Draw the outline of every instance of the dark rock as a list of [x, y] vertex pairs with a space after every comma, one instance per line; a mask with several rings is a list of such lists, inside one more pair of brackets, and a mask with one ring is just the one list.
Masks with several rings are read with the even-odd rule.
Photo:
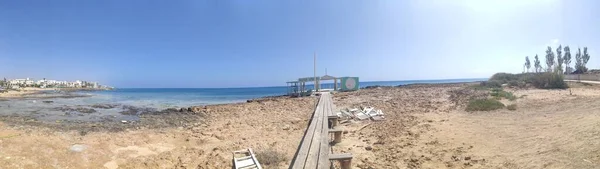
[[41, 101], [44, 103], [53, 103], [55, 101]]
[[70, 112], [74, 112], [87, 113], [93, 113], [97, 112], [96, 110], [89, 108], [79, 107], [75, 108], [69, 107], [64, 106], [66, 107], [59, 107], [53, 108], [53, 110], [65, 112], [66, 114], [70, 114]]
[[368, 151], [371, 151], [373, 148], [370, 146], [368, 146], [364, 148]]
[[371, 89], [384, 87], [379, 85], [375, 85], [373, 86], [367, 86], [362, 89]]
[[96, 104], [91, 106], [93, 108], [107, 109], [111, 109], [114, 108], [118, 106], [117, 104]]
[[89, 108], [85, 108], [79, 107], [81, 108], [74, 109], [78, 112], [85, 113], [93, 113], [97, 112], [96, 110]]
[[136, 115], [147, 114], [156, 112], [156, 109], [152, 108], [145, 108], [132, 106], [128, 105], [124, 105], [122, 108], [126, 110], [119, 112], [120, 114], [127, 115]]

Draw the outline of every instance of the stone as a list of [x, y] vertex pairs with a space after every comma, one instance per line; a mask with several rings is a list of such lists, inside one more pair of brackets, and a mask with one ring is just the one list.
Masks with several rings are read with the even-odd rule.
[[290, 130], [290, 126], [286, 125], [285, 126], [284, 125], [282, 129], [285, 130]]
[[370, 146], [368, 146], [364, 148], [368, 151], [371, 151], [373, 148]]
[[93, 108], [107, 109], [111, 109], [114, 108], [118, 106], [117, 104], [96, 104], [91, 106]]
[[70, 148], [71, 151], [76, 152], [81, 152], [85, 150], [86, 148], [87, 150], [87, 146], [79, 144], [74, 144], [76, 145], [72, 145]]

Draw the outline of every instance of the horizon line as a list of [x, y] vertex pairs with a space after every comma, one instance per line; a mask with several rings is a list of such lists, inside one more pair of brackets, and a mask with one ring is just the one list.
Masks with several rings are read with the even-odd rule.
[[[111, 86], [117, 89], [228, 89], [249, 88], [260, 88], [281, 87], [287, 87], [284, 85], [282, 86], [264, 86], [244, 87], [119, 87]], [[454, 80], [466, 80], [473, 79], [471, 80], [480, 79], [490, 79], [488, 78], [458, 78], [454, 79], [433, 79], [413, 80], [393, 80], [373, 81], [359, 81], [359, 83], [368, 82], [389, 82], [408, 81], [433, 81]], [[314, 84], [307, 84], [307, 86], [311, 86]], [[320, 83], [323, 84], [333, 84], [331, 83]]]

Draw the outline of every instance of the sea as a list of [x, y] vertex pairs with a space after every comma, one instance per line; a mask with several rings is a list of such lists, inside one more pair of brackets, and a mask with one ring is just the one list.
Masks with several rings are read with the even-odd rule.
[[[117, 119], [136, 120], [135, 116], [120, 114], [127, 108], [123, 105], [145, 108], [150, 108], [158, 110], [169, 108], [174, 108], [195, 106], [245, 102], [250, 99], [271, 96], [278, 96], [286, 94], [287, 90], [287, 86], [277, 86], [275, 87], [224, 88], [119, 88], [107, 91], [92, 91], [78, 92], [77, 95], [84, 95], [88, 97], [62, 98], [49, 98], [9, 99], [0, 101], [0, 116], [11, 115], [27, 115], [40, 120], [54, 121], [57, 120], [68, 120], [99, 121], [103, 119], [107, 116]], [[474, 79], [421, 80], [361, 82], [359, 83], [360, 87], [375, 86], [394, 86], [412, 84], [473, 82], [487, 80], [486, 78], [476, 78]], [[102, 108], [92, 107], [95, 105], [118, 105], [113, 108]], [[322, 88], [332, 88], [333, 84], [324, 83]], [[93, 113], [84, 112], [91, 109], [93, 109]], [[306, 86], [310, 89], [314, 87], [311, 85]]]

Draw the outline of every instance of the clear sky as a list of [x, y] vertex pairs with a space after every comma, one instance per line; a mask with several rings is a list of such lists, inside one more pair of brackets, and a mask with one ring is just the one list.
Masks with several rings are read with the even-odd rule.
[[358, 76], [364, 81], [475, 78], [489, 77], [496, 72], [521, 72], [525, 56], [543, 55], [547, 46], [569, 45], [573, 48], [587, 46], [591, 55], [588, 67], [597, 68], [600, 63], [600, 28], [600, 1], [558, 0], [415, 0], [411, 1], [393, 0], [385, 1], [343, 0], [312, 1], [184, 0], [180, 1], [114, 0], [55, 0], [51, 1], [27, 0], [0, 0], [0, 75], [9, 78], [23, 77], [97, 81], [119, 87], [229, 87], [285, 85], [285, 81], [313, 75], [312, 60], [313, 52], [317, 53], [318, 73], [336, 76]]

